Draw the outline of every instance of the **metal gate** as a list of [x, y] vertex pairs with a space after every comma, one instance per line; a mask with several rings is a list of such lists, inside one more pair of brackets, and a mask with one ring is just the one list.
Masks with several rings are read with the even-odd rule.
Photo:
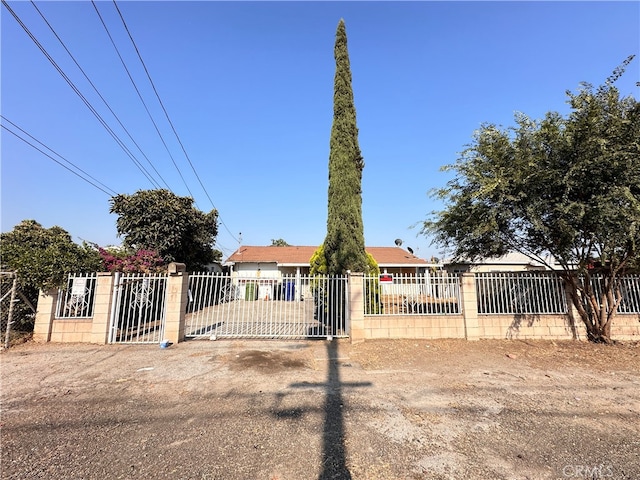
[[159, 343], [163, 340], [166, 309], [167, 285], [167, 274], [130, 274], [116, 273], [115, 277], [113, 301], [111, 313], [109, 343]]
[[296, 275], [267, 278], [263, 276], [241, 277], [211, 273], [189, 275], [189, 301], [185, 323], [185, 337], [213, 339], [220, 338], [279, 338], [284, 339], [348, 337], [349, 327], [349, 301], [347, 276], [306, 276]]

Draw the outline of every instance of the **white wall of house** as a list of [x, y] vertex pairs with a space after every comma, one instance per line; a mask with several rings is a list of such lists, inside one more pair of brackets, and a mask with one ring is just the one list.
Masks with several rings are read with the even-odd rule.
[[242, 278], [252, 278], [259, 277], [280, 279], [281, 275], [276, 263], [238, 263], [233, 266], [233, 275]]
[[[540, 262], [535, 261], [524, 255], [516, 252], [512, 252], [502, 257], [494, 258], [489, 258], [480, 263], [445, 263], [445, 269], [451, 272], [466, 272], [479, 273], [502, 272], [516, 272], [549, 270], [549, 268]], [[554, 261], [552, 257], [548, 257], [547, 262], [553, 265]]]
[[[240, 289], [239, 293], [242, 298], [246, 298], [248, 287], [250, 296], [255, 286], [247, 287], [248, 283], [257, 284], [258, 289], [257, 298], [261, 300], [273, 300], [277, 295], [275, 291], [276, 288], [283, 288], [283, 277], [291, 277], [309, 274], [309, 268], [302, 268], [299, 266], [279, 266], [275, 263], [253, 263], [247, 262], [233, 265], [232, 276]], [[296, 286], [294, 290], [296, 300], [301, 300], [302, 294], [298, 281], [295, 280]]]

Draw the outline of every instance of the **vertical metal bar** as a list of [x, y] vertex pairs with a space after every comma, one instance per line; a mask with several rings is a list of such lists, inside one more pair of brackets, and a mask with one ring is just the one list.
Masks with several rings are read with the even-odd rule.
[[7, 320], [7, 323], [5, 335], [5, 349], [9, 349], [10, 337], [11, 325], [13, 324], [13, 320], [14, 306], [16, 301], [17, 287], [17, 275], [13, 274], [13, 279], [10, 298], [10, 302]]
[[477, 300], [478, 306], [477, 306], [479, 314], [485, 313], [484, 308], [484, 295], [485, 297], [484, 289], [484, 285], [481, 278], [477, 274], [475, 277], [475, 281]]
[[162, 297], [161, 320], [161, 326], [158, 332], [158, 337], [157, 341], [161, 343], [164, 339], [165, 328], [166, 322], [167, 298], [168, 294], [168, 278], [166, 274], [162, 274], [162, 279], [163, 286], [162, 293]]
[[[136, 341], [139, 339], [140, 333], [141, 324], [145, 322], [145, 318], [147, 313], [147, 308], [145, 294], [144, 290], [145, 288], [144, 277], [137, 273], [136, 277], [136, 281], [140, 283], [140, 287], [137, 291], [139, 295], [136, 295], [136, 300], [139, 306], [135, 325], [135, 329], [136, 335], [135, 334]], [[145, 301], [143, 305], [143, 300]]]
[[493, 279], [489, 279], [488, 277], [477, 274], [476, 279], [484, 290], [483, 296], [483, 313], [491, 313], [489, 306], [490, 296], [495, 295], [496, 287], [494, 283]]
[[134, 307], [127, 310], [127, 322], [125, 331], [129, 336], [129, 331], [132, 331], [129, 337], [130, 342], [133, 338], [133, 330], [135, 326], [135, 322], [139, 323], [139, 316], [141, 308], [138, 304], [134, 289], [133, 288], [138, 280], [138, 276], [136, 275], [128, 274], [124, 284], [128, 306], [129, 305]]
[[63, 306], [66, 302], [66, 292], [68, 289], [69, 280], [67, 277], [67, 289], [58, 289], [58, 295], [56, 303], [56, 315], [55, 313], [56, 318], [61, 318], [65, 314], [62, 310], [62, 304]]
[[493, 279], [483, 275], [477, 274], [476, 279], [484, 290], [483, 297], [483, 313], [492, 313], [490, 307], [491, 303], [491, 299], [496, 295], [497, 288], [495, 283]]
[[110, 324], [109, 341], [111, 343], [115, 343], [116, 339], [117, 331], [117, 322], [119, 305], [120, 287], [120, 278], [121, 274], [117, 272], [114, 277], [114, 283], [111, 300]]
[[628, 304], [627, 313], [640, 314], [640, 276], [631, 275], [626, 277], [625, 277], [627, 285], [626, 291], [628, 298]]

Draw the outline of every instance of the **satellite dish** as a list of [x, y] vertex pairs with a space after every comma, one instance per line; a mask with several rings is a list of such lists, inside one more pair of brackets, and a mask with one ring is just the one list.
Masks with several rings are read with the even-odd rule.
[[401, 246], [403, 242], [402, 240], [398, 238], [398, 239], [395, 240], [395, 245], [399, 247], [400, 246]]
[[412, 248], [411, 247], [407, 247], [408, 252], [411, 254], [415, 253], [414, 252]]

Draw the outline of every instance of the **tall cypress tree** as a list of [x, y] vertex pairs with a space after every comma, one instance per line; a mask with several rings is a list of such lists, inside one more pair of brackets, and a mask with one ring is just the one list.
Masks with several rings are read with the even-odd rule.
[[365, 250], [362, 214], [361, 182], [364, 163], [359, 146], [349, 57], [348, 53], [346, 32], [344, 20], [340, 19], [337, 29], [334, 51], [336, 66], [334, 81], [334, 113], [330, 141], [329, 176], [327, 234], [324, 244], [324, 252], [328, 274], [333, 275], [344, 274], [348, 270], [356, 272], [368, 272], [367, 256]]

